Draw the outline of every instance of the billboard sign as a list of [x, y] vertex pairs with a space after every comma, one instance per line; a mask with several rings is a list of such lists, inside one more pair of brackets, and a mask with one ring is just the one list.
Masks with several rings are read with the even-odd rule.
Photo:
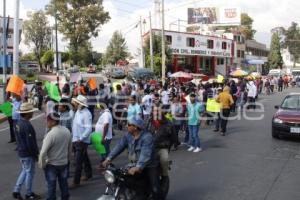
[[188, 8], [188, 24], [194, 24], [192, 25], [199, 24], [213, 24], [220, 25], [224, 24], [229, 25], [240, 25], [241, 19], [241, 9], [237, 7], [218, 7], [220, 8], [212, 7], [203, 7], [201, 8]]

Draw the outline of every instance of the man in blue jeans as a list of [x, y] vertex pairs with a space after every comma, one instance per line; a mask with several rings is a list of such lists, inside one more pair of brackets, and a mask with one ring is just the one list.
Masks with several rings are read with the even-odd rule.
[[47, 200], [56, 200], [56, 185], [57, 179], [61, 192], [61, 200], [69, 200], [68, 180], [68, 166], [69, 160], [71, 153], [71, 147], [72, 143], [70, 131], [65, 127], [59, 125], [60, 116], [56, 113], [50, 113], [47, 117], [47, 126], [49, 130], [45, 137], [43, 141], [43, 145], [40, 153], [39, 160], [39, 166], [44, 169], [45, 175], [48, 185], [48, 195]]
[[21, 117], [16, 126], [16, 131], [17, 149], [20, 160], [22, 166], [22, 170], [17, 180], [13, 193], [13, 198], [17, 199], [22, 200], [23, 198], [20, 193], [22, 185], [23, 185], [25, 181], [26, 187], [26, 192], [25, 199], [31, 200], [40, 199], [40, 196], [32, 192], [32, 186], [35, 169], [35, 163], [38, 159], [38, 155], [39, 153], [36, 138], [36, 134], [34, 129], [30, 121], [33, 115], [33, 112], [37, 110], [33, 106], [32, 104], [28, 103], [22, 103], [18, 112], [20, 113]]
[[202, 112], [203, 114], [204, 110], [204, 106], [198, 102], [196, 102], [196, 96], [193, 92], [191, 95], [190, 93], [190, 103], [188, 103], [188, 108], [187, 106], [188, 114], [188, 127], [190, 138], [190, 147], [188, 150], [188, 151], [192, 151], [195, 153], [202, 151], [202, 149], [200, 146], [200, 139], [198, 134], [200, 125], [200, 117]]

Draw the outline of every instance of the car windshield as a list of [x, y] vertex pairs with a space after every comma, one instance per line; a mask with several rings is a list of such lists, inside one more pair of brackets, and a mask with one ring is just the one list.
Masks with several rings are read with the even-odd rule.
[[281, 108], [285, 109], [289, 109], [300, 110], [300, 94], [299, 96], [297, 95], [293, 96], [290, 96], [286, 97], [281, 106]]

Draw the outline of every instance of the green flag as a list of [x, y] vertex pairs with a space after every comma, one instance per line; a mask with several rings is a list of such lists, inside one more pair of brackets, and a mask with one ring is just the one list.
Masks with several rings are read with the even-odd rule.
[[54, 100], [58, 102], [61, 100], [61, 96], [60, 95], [58, 86], [52, 83], [49, 83], [48, 80], [45, 84], [45, 87], [47, 91], [49, 97]]
[[6, 102], [0, 105], [0, 111], [7, 117], [11, 117], [12, 115], [12, 106], [10, 102]]
[[103, 144], [102, 143], [102, 134], [98, 132], [93, 132], [91, 135], [91, 142], [94, 148], [99, 155], [101, 155], [106, 154], [106, 150]]

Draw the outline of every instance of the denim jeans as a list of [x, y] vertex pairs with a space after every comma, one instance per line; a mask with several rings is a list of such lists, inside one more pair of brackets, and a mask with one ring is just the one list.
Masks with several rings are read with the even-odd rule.
[[221, 118], [220, 113], [217, 113], [217, 118], [215, 120], [215, 130], [219, 130], [221, 123]]
[[193, 147], [200, 147], [200, 139], [198, 134], [199, 130], [199, 125], [189, 125], [188, 128], [189, 128], [190, 140], [190, 145]]
[[110, 152], [110, 146], [111, 140], [104, 140], [104, 143], [103, 144], [105, 148], [106, 152], [105, 154], [101, 154], [101, 159], [104, 161], [109, 154]]
[[68, 165], [58, 166], [51, 165], [47, 165], [45, 169], [44, 170], [45, 175], [48, 187], [48, 191], [47, 200], [56, 200], [56, 185], [57, 179], [60, 188], [61, 194], [61, 200], [67, 200], [69, 199], [68, 180], [67, 182], [68, 176]]
[[21, 190], [21, 188], [25, 181], [26, 191], [26, 195], [31, 195], [32, 191], [32, 187], [33, 179], [35, 171], [35, 159], [31, 157], [26, 157], [24, 158], [20, 158], [20, 161], [22, 166], [22, 170], [17, 180], [14, 190], [14, 192], [18, 192], [18, 194]]

